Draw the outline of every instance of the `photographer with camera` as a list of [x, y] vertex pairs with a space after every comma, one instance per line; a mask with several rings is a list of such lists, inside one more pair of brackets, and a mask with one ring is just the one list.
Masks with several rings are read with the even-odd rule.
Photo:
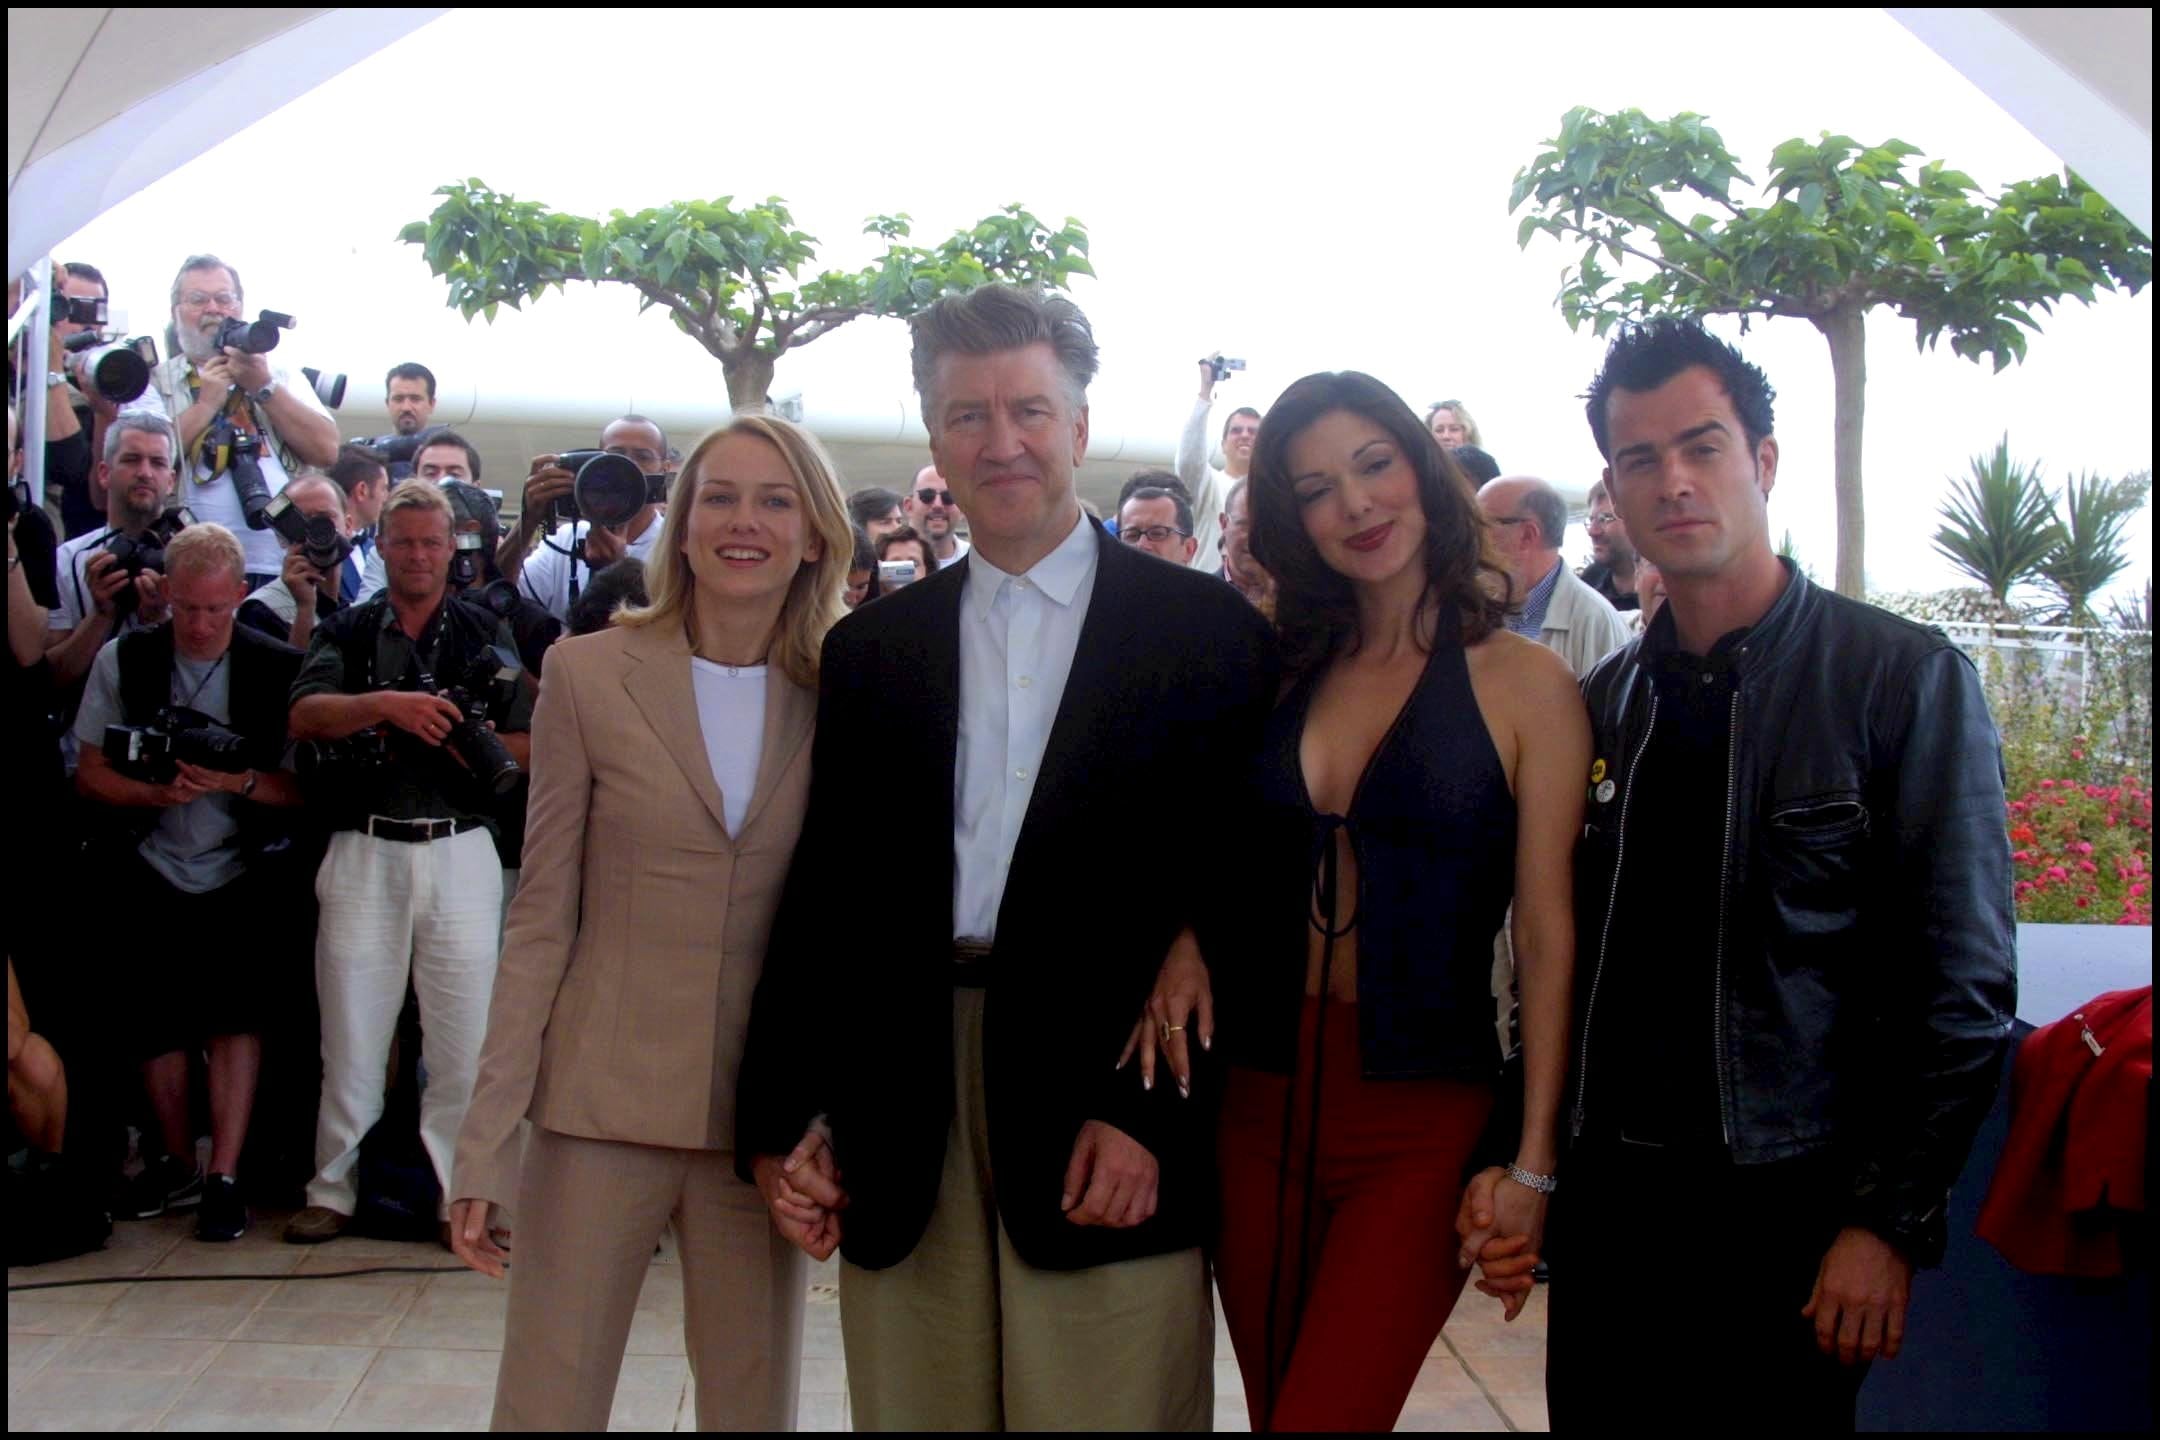
[[[158, 1122], [159, 1135], [144, 1137], [146, 1154], [163, 1149], [128, 1186], [116, 1210], [120, 1218], [144, 1218], [199, 1205], [197, 1236], [214, 1242], [238, 1239], [247, 1224], [236, 1176], [260, 1075], [266, 1002], [277, 990], [276, 885], [261, 859], [262, 842], [275, 835], [260, 807], [297, 807], [301, 791], [284, 768], [287, 696], [301, 664], [299, 652], [234, 624], [246, 591], [244, 551], [224, 526], [200, 523], [172, 537], [165, 555], [172, 622], [124, 636], [99, 650], [75, 723], [78, 792], [96, 805], [135, 819], [112, 827], [125, 840], [97, 868], [104, 892], [157, 919], [155, 944], [117, 949], [115, 957], [141, 954], [122, 983], [128, 1030]], [[207, 1043], [212, 1147], [207, 1180], [197, 1169], [187, 1090], [189, 1053]]]
[[381, 456], [393, 482], [412, 477], [419, 440], [429, 427], [436, 407], [436, 377], [425, 365], [407, 361], [391, 368], [386, 375], [386, 408], [393, 427], [392, 432], [361, 442]]
[[167, 512], [175, 483], [173, 425], [156, 413], [130, 411], [118, 416], [106, 432], [105, 453], [97, 474], [107, 493], [107, 525], [62, 544], [57, 557], [58, 603], [49, 614], [46, 653], [56, 685], [65, 689], [83, 678], [102, 646], [114, 635], [162, 624], [167, 614], [163, 583], [164, 545], [186, 522], [185, 512]]
[[409, 977], [419, 996], [427, 1083], [419, 1111], [422, 1140], [446, 1195], [456, 1134], [472, 1091], [497, 958], [504, 876], [489, 829], [499, 796], [518, 787], [528, 755], [532, 699], [508, 623], [450, 588], [458, 519], [444, 486], [417, 476], [394, 490], [383, 511], [380, 548], [389, 575], [385, 590], [319, 624], [291, 697], [290, 726], [314, 809], [335, 829], [316, 884], [321, 909], [315, 954], [324, 1072], [316, 1145], [319, 1168], [284, 1238], [313, 1244], [341, 1234], [355, 1212], [359, 1142], [384, 1111], [383, 1069]]
[[[518, 523], [497, 551], [498, 568], [525, 596], [559, 621], [566, 621], [573, 602], [595, 573], [627, 555], [646, 561], [662, 530], [654, 521], [663, 513], [670, 452], [665, 433], [656, 422], [633, 413], [613, 421], [602, 431], [599, 451], [535, 457], [525, 488]], [[551, 522], [556, 526], [535, 551], [532, 540]], [[631, 463], [610, 462], [603, 457], [620, 457]]]
[[1231, 485], [1247, 477], [1262, 417], [1258, 411], [1246, 406], [1234, 410], [1224, 426], [1220, 441], [1226, 465], [1220, 470], [1211, 465], [1206, 437], [1214, 401], [1214, 389], [1231, 373], [1244, 371], [1245, 361], [1216, 355], [1199, 361], [1199, 395], [1178, 442], [1173, 468], [1191, 498], [1194, 521], [1194, 558], [1187, 563], [1212, 572], [1220, 565], [1220, 520]]
[[329, 477], [308, 473], [290, 482], [273, 506], [282, 506], [273, 525], [287, 546], [281, 577], [249, 595], [238, 614], [238, 623], [304, 651], [309, 645], [318, 620], [335, 613], [346, 601], [340, 590], [354, 560], [344, 492]]
[[262, 514], [268, 503], [305, 466], [327, 467], [335, 461], [340, 444], [336, 425], [310, 384], [291, 384], [285, 370], [267, 358], [291, 318], [266, 311], [252, 324], [239, 319], [245, 293], [236, 270], [213, 255], [195, 255], [183, 262], [172, 287], [172, 328], [180, 351], [151, 371], [151, 389], [137, 405], [162, 411], [177, 427], [182, 463], [190, 481], [181, 502], [201, 520], [219, 522], [238, 536], [248, 557], [251, 589], [266, 584], [280, 573], [284, 552]]
[[348, 603], [369, 597], [384, 585], [380, 564], [375, 555], [375, 528], [392, 484], [386, 464], [376, 452], [362, 445], [344, 444], [326, 473], [342, 492], [353, 552], [346, 560], [340, 582], [340, 597]]

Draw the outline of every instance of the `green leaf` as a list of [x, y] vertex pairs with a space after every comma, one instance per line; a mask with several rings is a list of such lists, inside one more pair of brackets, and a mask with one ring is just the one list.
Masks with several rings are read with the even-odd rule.
[[1824, 204], [1824, 188], [1819, 182], [1809, 182], [1801, 187], [1797, 199], [1797, 204], [1803, 216], [1812, 223], [1821, 217]]

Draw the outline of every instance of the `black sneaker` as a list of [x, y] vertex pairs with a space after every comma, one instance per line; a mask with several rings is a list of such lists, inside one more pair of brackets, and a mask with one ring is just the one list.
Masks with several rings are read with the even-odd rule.
[[247, 1211], [236, 1180], [232, 1176], [214, 1173], [209, 1175], [200, 1192], [200, 1203], [196, 1231], [197, 1239], [208, 1242], [237, 1241], [247, 1230]]
[[151, 1163], [124, 1186], [114, 1212], [119, 1219], [148, 1219], [175, 1210], [193, 1208], [201, 1203], [203, 1196], [203, 1178], [197, 1167], [167, 1155]]

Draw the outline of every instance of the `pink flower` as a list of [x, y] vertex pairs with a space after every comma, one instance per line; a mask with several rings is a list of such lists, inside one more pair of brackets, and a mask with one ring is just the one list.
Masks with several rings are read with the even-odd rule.
[[2060, 866], [2051, 866], [2046, 873], [2048, 878], [2056, 880], [2064, 880], [2068, 878], [2066, 870]]
[[2077, 908], [2082, 909], [2089, 908], [2089, 902], [2087, 898], [2083, 897], [2079, 897], [2076, 901]]
[[2094, 846], [2089, 842], [2080, 841], [2069, 847], [2084, 855], [2089, 855], [2093, 853]]
[[2050, 789], [2054, 788], [2056, 782], [2051, 779], [2043, 779], [2039, 782], [2042, 789]]

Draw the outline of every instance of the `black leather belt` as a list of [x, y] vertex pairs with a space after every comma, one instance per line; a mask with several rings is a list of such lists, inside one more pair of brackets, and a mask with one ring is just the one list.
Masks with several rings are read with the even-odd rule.
[[953, 981], [956, 987], [985, 988], [988, 984], [993, 943], [979, 938], [963, 937], [954, 940], [952, 949]]
[[464, 833], [482, 827], [484, 822], [476, 818], [438, 819], [408, 821], [370, 815], [361, 828], [362, 832], [373, 837], [407, 843], [426, 843]]

